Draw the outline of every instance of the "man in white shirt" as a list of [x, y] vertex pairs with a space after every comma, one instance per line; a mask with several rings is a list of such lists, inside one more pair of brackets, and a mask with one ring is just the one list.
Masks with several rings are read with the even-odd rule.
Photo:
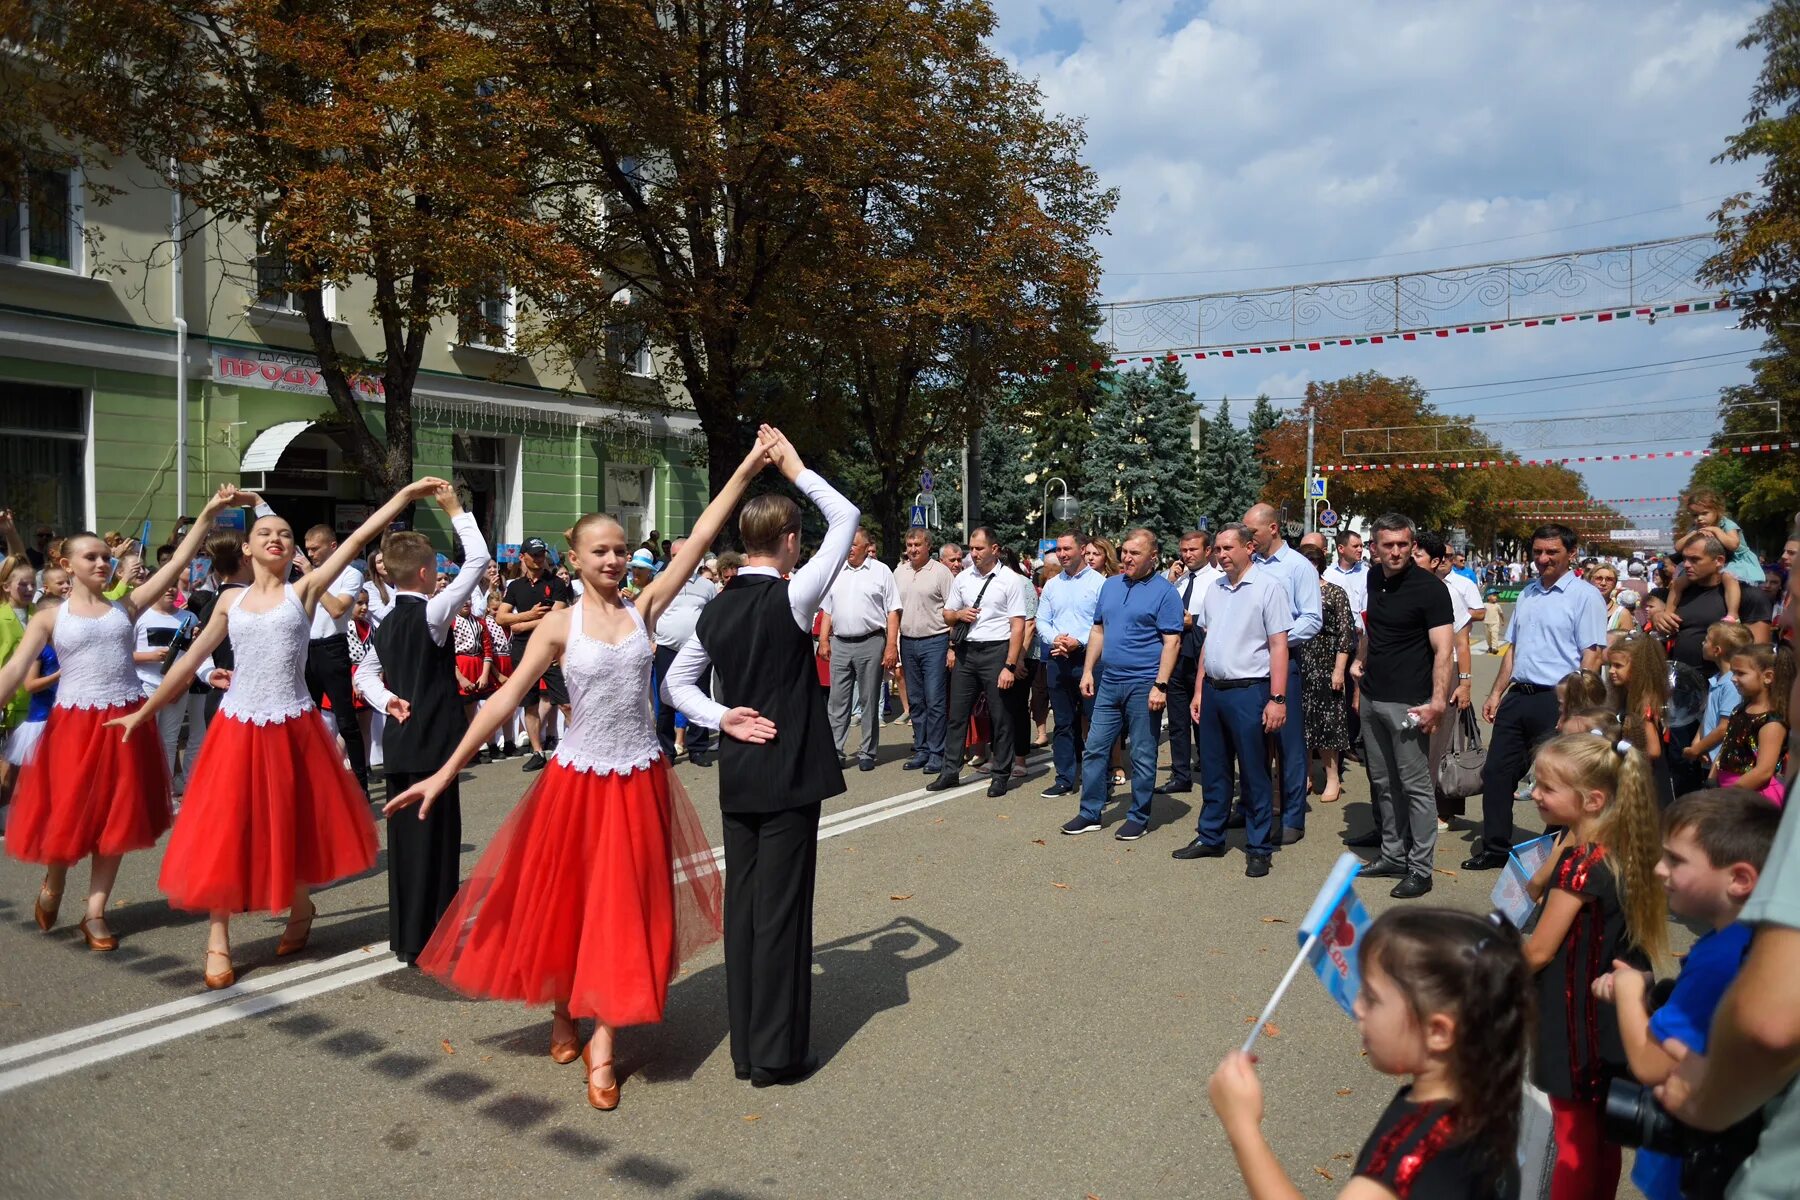
[[831, 678], [828, 713], [833, 739], [842, 760], [851, 717], [853, 691], [861, 691], [863, 736], [857, 756], [859, 769], [866, 772], [875, 769], [879, 734], [882, 676], [897, 662], [901, 604], [893, 572], [875, 556], [873, 541], [865, 530], [857, 529], [846, 562], [823, 599], [819, 651], [829, 664]]
[[966, 728], [978, 692], [986, 691], [992, 722], [989, 796], [1004, 796], [1014, 759], [1015, 736], [1004, 692], [1014, 685], [1024, 638], [1025, 608], [1022, 590], [1028, 583], [1000, 562], [1000, 542], [991, 529], [977, 526], [969, 538], [970, 565], [953, 583], [944, 619], [953, 628], [966, 625], [967, 631], [960, 644], [953, 647], [956, 657], [951, 682], [944, 769], [926, 790], [941, 791], [958, 785], [961, 759], [960, 732]]
[[[656, 624], [653, 692], [658, 697], [657, 732], [666, 758], [673, 763], [675, 756], [675, 705], [661, 701], [661, 682], [680, 651], [693, 636], [701, 612], [718, 591], [718, 586], [698, 569], [671, 601]], [[698, 767], [712, 765], [711, 731], [701, 724], [688, 725], [686, 744], [689, 761]], [[671, 561], [685, 547], [686, 537], [671, 542]], [[707, 680], [703, 678], [698, 685], [707, 691]]]
[[[308, 689], [315, 703], [328, 697], [332, 716], [354, 774], [365, 793], [368, 789], [368, 760], [354, 706], [350, 660], [346, 636], [351, 622], [356, 597], [363, 587], [364, 575], [354, 567], [346, 567], [321, 598], [313, 617], [305, 674]], [[321, 523], [308, 530], [304, 538], [304, 557], [295, 556], [302, 575], [325, 563], [338, 548], [338, 540], [332, 527]]]
[[1337, 585], [1345, 591], [1359, 625], [1367, 609], [1368, 576], [1369, 566], [1363, 556], [1363, 539], [1359, 534], [1346, 530], [1338, 532], [1335, 539], [1336, 557], [1326, 568], [1323, 574], [1323, 581]]

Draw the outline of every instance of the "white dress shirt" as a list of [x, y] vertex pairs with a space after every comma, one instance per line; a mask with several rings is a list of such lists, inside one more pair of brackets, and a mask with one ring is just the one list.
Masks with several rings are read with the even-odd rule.
[[658, 647], [678, 650], [692, 638], [699, 617], [704, 607], [718, 592], [718, 586], [696, 570], [665, 609], [656, 622], [654, 640]]
[[[1191, 574], [1194, 584], [1192, 591], [1188, 596], [1186, 611], [1195, 618], [1195, 625], [1203, 627], [1200, 618], [1201, 608], [1211, 585], [1223, 577], [1224, 573], [1217, 567], [1209, 563]], [[1180, 579], [1173, 584], [1180, 591], [1187, 592], [1188, 577]]]
[[1341, 566], [1341, 559], [1334, 556], [1323, 573], [1323, 581], [1335, 584], [1344, 590], [1350, 602], [1353, 613], [1360, 618], [1367, 613], [1367, 595], [1370, 564], [1365, 560], [1359, 560], [1352, 568], [1347, 570]]
[[1223, 573], [1205, 589], [1205, 597], [1196, 615], [1196, 621], [1207, 633], [1202, 655], [1206, 677], [1219, 680], [1265, 679], [1270, 676], [1269, 638], [1272, 633], [1286, 633], [1294, 623], [1287, 587], [1278, 574], [1253, 564], [1234, 587]]
[[985, 576], [972, 566], [956, 577], [946, 607], [952, 611], [975, 607], [980, 597], [980, 614], [967, 633], [968, 642], [1007, 642], [1011, 636], [1011, 618], [1027, 616], [1022, 590], [1027, 584], [1024, 578], [997, 561], [994, 570]]
[[1452, 633], [1459, 632], [1471, 622], [1473, 612], [1484, 611], [1485, 603], [1477, 586], [1465, 577], [1452, 572], [1442, 578], [1449, 592], [1453, 608]]
[[846, 638], [861, 637], [886, 630], [888, 613], [898, 611], [902, 608], [896, 581], [892, 570], [871, 552], [860, 567], [845, 564], [823, 599], [822, 609], [831, 618], [833, 635]]
[[340, 617], [333, 617], [322, 602], [315, 607], [309, 638], [315, 640], [346, 635], [353, 620], [354, 598], [362, 589], [364, 581], [362, 573], [352, 566], [347, 566], [341, 574], [332, 582], [327, 591], [331, 596], [349, 599], [351, 603]]
[[364, 584], [363, 593], [367, 600], [369, 621], [372, 628], [378, 628], [380, 623], [392, 610], [396, 601], [397, 592], [392, 586], [385, 587], [387, 598], [384, 602], [374, 580], [370, 580]]
[[[788, 579], [789, 612], [800, 629], [810, 635], [814, 618], [826, 593], [844, 564], [860, 520], [860, 511], [812, 469], [802, 471], [794, 483], [827, 518], [828, 528], [817, 552]], [[661, 696], [693, 723], [717, 730], [727, 710], [698, 687], [698, 681], [712, 664], [697, 636], [686, 643], [664, 677]], [[773, 566], [746, 565], [738, 569], [738, 575], [761, 575], [780, 578]]]
[[[443, 645], [456, 616], [478, 587], [490, 561], [488, 548], [474, 516], [466, 512], [454, 517], [452, 524], [464, 550], [465, 558], [460, 571], [443, 590], [428, 598], [415, 591], [389, 591], [394, 603], [403, 595], [425, 598], [428, 629], [434, 644]], [[366, 647], [364, 657], [353, 670], [353, 687], [376, 712], [384, 712], [393, 695], [385, 686], [381, 676], [381, 663], [372, 639]]]

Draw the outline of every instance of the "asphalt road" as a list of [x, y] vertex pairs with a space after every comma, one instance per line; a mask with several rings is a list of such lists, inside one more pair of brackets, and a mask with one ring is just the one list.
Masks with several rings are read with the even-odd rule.
[[[983, 776], [961, 791], [927, 796], [918, 775], [899, 769], [911, 732], [900, 724], [883, 729], [882, 765], [828, 805], [817, 887], [814, 1044], [825, 1065], [802, 1085], [756, 1091], [732, 1078], [718, 947], [691, 962], [672, 988], [666, 1023], [621, 1034], [622, 1106], [607, 1114], [585, 1105], [581, 1067], [549, 1060], [547, 1012], [456, 997], [385, 955], [385, 881], [379, 871], [324, 890], [310, 949], [276, 965], [280, 918], [242, 917], [234, 927], [240, 983], [227, 994], [201, 988], [205, 921], [169, 910], [154, 887], [161, 849], [127, 858], [110, 916], [122, 948], [110, 956], [87, 952], [75, 930], [77, 870], [60, 927], [46, 937], [30, 921], [37, 869], [0, 859], [0, 1193], [10, 1197], [598, 1196], [691, 1198], [936, 1196], [1103, 1197], [1242, 1195], [1242, 1185], [1204, 1094], [1211, 1067], [1241, 1039], [1295, 950], [1295, 925], [1340, 850], [1339, 833], [1369, 826], [1366, 782], [1354, 776], [1343, 802], [1314, 808], [1306, 840], [1281, 852], [1267, 879], [1245, 879], [1242, 856], [1186, 864], [1168, 858], [1189, 836], [1199, 795], [1158, 799], [1152, 834], [1137, 843], [1057, 835], [1071, 803], [1041, 798], [1045, 768], [1004, 799], [987, 798]], [[1333, 1196], [1396, 1082], [1366, 1067], [1353, 1024], [1305, 977], [1291, 991], [1260, 1047], [1273, 1145], [1306, 1195]], [[463, 786], [466, 871], [528, 782], [515, 761], [475, 768]], [[1456, 871], [1472, 832], [1460, 827], [1440, 840], [1434, 902], [1483, 910], [1494, 877]], [[716, 771], [678, 767], [717, 845]], [[1361, 888], [1371, 912], [1390, 906], [1385, 887]], [[1478, 687], [1494, 666], [1478, 657]]]

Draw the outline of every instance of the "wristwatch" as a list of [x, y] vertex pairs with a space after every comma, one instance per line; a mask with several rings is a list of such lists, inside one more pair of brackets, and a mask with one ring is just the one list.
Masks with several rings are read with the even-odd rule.
[[1154, 689], [1160, 692], [1166, 692], [1168, 688], [1168, 683], [1165, 681], [1155, 681], [1152, 685]]
[[1004, 668], [1005, 670], [1010, 671], [1016, 674], [1018, 669], [1016, 664], [1012, 663], [1007, 663]]
[[1283, 695], [1270, 695], [1269, 702], [1281, 705], [1285, 707], [1287, 703], [1287, 697], [1284, 693]]
[[1472, 680], [1472, 674], [1466, 673], [1459, 673], [1457, 677], [1459, 681], [1468, 681]]

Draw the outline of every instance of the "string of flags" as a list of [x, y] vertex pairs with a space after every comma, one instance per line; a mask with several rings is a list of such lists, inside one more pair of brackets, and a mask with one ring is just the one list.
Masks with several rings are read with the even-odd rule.
[[[1716, 298], [1646, 306], [1588, 310], [1492, 322], [1464, 323], [1427, 327], [1409, 331], [1348, 337], [1322, 338], [1236, 344], [1217, 348], [1118, 355], [1084, 364], [1071, 361], [1060, 365], [1064, 371], [1093, 370], [1189, 360], [1231, 359], [1296, 352], [1314, 352], [1332, 348], [1412, 342], [1517, 329], [1547, 329], [1584, 322], [1607, 323], [1640, 317], [1650, 319], [1722, 311], [1751, 305], [1752, 297], [1726, 294]], [[1047, 375], [1059, 368], [1053, 363], [1042, 368]]]
[[1600, 499], [1582, 498], [1534, 500], [1528, 499], [1497, 500], [1488, 502], [1493, 508], [1530, 508], [1536, 510], [1602, 508], [1649, 503], [1677, 502], [1684, 498], [1679, 495], [1648, 497]]
[[1644, 452], [1625, 454], [1570, 456], [1529, 459], [1515, 458], [1421, 462], [1349, 463], [1319, 464], [1315, 469], [1321, 473], [1403, 470], [1447, 470], [1537, 466], [1559, 466], [1573, 464], [1651, 461], [1655, 460], [1708, 458], [1719, 455], [1774, 453], [1800, 449], [1800, 441], [1719, 448], [1706, 448], [1657, 452]]

